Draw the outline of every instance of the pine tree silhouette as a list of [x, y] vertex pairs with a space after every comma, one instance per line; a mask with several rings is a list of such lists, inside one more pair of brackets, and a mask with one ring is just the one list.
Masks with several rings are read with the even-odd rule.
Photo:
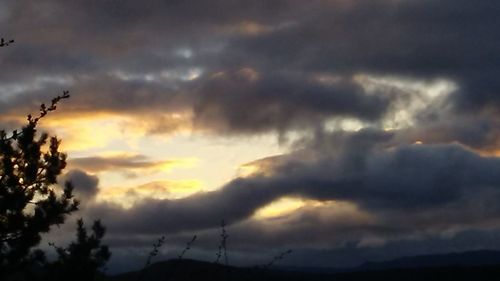
[[58, 247], [52, 244], [56, 249], [58, 256], [58, 260], [52, 264], [49, 276], [51, 280], [63, 280], [84, 281], [95, 280], [101, 277], [98, 270], [105, 265], [111, 255], [107, 246], [101, 244], [101, 240], [104, 236], [105, 230], [100, 221], [95, 221], [91, 229], [93, 233], [89, 235], [85, 227], [82, 219], [77, 220], [77, 237], [76, 241], [71, 243], [67, 248]]
[[[78, 221], [76, 242], [71, 243], [67, 248], [55, 247], [59, 259], [53, 263], [48, 263], [43, 252], [34, 248], [40, 243], [41, 234], [49, 232], [52, 226], [63, 224], [67, 216], [78, 209], [79, 202], [73, 197], [73, 185], [67, 181], [62, 188], [56, 180], [66, 166], [66, 154], [59, 151], [60, 140], [45, 133], [38, 134], [37, 129], [38, 122], [52, 111], [56, 110], [59, 102], [70, 97], [68, 91], [64, 91], [62, 95], [56, 96], [49, 105], [41, 104], [38, 115], [27, 115], [27, 124], [22, 129], [9, 132], [0, 130], [0, 280], [50, 280], [85, 280], [96, 280], [98, 269], [102, 267], [110, 257], [110, 252], [106, 246], [101, 245], [101, 240], [106, 232], [99, 220], [93, 223], [91, 235], [87, 233], [82, 220]], [[15, 41], [0, 38], [0, 47], [5, 47]]]
[[[62, 99], [70, 97], [67, 91], [61, 96], [55, 97], [49, 107], [42, 104], [39, 115], [35, 117], [28, 115], [28, 123], [18, 133], [17, 129], [8, 135], [4, 130], [0, 131], [0, 276], [22, 270], [27, 264], [43, 261], [43, 254], [31, 251], [40, 241], [42, 233], [48, 232], [51, 226], [64, 223], [65, 217], [78, 209], [78, 201], [74, 199], [72, 192], [74, 187], [68, 181], [62, 190], [56, 185], [58, 176], [66, 166], [66, 154], [59, 152], [60, 141], [55, 137], [50, 137], [45, 133], [37, 136], [37, 123], [49, 112], [55, 110], [58, 102]], [[48, 143], [48, 149], [43, 152], [42, 148]]]

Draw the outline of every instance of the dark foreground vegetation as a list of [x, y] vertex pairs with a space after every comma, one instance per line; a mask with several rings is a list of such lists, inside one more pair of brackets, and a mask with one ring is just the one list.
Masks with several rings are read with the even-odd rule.
[[[400, 281], [405, 280], [434, 281], [432, 280], [500, 280], [500, 265], [494, 266], [457, 266], [422, 268], [394, 269], [375, 271], [366, 271], [322, 273], [314, 273], [291, 271], [286, 271], [274, 269], [244, 268], [225, 266], [212, 263], [189, 260], [172, 260], [170, 261], [156, 263], [148, 267], [141, 280], [148, 281], [165, 281], [170, 280], [189, 281], [222, 280], [243, 281], [247, 280], [274, 281], [287, 280], [296, 281], [300, 280], [317, 281], [329, 280], [348, 281], [383, 280], [385, 281], [396, 280]], [[140, 271], [136, 271], [109, 277], [109, 280], [116, 281], [137, 281], [140, 275]]]

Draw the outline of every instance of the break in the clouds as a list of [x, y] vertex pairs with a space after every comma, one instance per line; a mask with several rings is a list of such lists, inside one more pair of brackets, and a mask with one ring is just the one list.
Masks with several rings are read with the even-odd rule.
[[[397, 245], [411, 250], [473, 232], [479, 237], [497, 228], [500, 142], [498, 34], [500, 5], [497, 1], [437, 0], [412, 0], [212, 1], [11, 1], [0, 2], [1, 37], [16, 39], [16, 43], [0, 51], [0, 123], [9, 128], [19, 124], [27, 113], [36, 111], [38, 105], [67, 88], [73, 95], [52, 117], [44, 120], [46, 128], [63, 136], [71, 153], [69, 178], [79, 185], [84, 199], [119, 193], [134, 196], [134, 203], [126, 209], [115, 202], [95, 200], [84, 212], [85, 216], [102, 218], [109, 227], [111, 239], [118, 246], [124, 237], [151, 237], [165, 233], [179, 236], [191, 231], [212, 233], [224, 217], [239, 239], [234, 246], [242, 256], [275, 245], [300, 249], [296, 262], [305, 262], [314, 251], [323, 264], [369, 251], [367, 247], [374, 247], [387, 254]], [[164, 179], [156, 171], [175, 166], [186, 155], [173, 148], [168, 152], [177, 156], [164, 158], [159, 148], [148, 148], [159, 137], [168, 146], [168, 139], [183, 133], [195, 138], [234, 141], [277, 134], [284, 153], [258, 161], [261, 155], [243, 167], [251, 172], [208, 190], [194, 189], [196, 175]], [[283, 198], [295, 199], [301, 205], [272, 219], [263, 210]], [[463, 249], [478, 247], [479, 239], [457, 239]], [[122, 171], [123, 178], [100, 179], [113, 171]], [[173, 189], [191, 189], [183, 196], [173, 196]], [[107, 151], [133, 151], [124, 155], [102, 154]]]

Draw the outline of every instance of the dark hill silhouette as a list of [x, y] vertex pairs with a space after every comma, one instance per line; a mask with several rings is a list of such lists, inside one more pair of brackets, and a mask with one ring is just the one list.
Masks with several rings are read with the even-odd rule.
[[[187, 280], [191, 281], [212, 280], [231, 280], [235, 281], [256, 280], [271, 280], [275, 281], [286, 280], [296, 281], [301, 280], [315, 281], [332, 280], [346, 281], [351, 280], [423, 280], [427, 281], [438, 280], [500, 280], [500, 251], [474, 251], [469, 252], [435, 255], [431, 255], [401, 258], [385, 262], [367, 263], [357, 268], [345, 269], [334, 269], [330, 272], [326, 269], [322, 269], [321, 272], [311, 272], [312, 268], [295, 268], [291, 271], [280, 269], [272, 269], [235, 267], [194, 260], [172, 260], [155, 263], [148, 267], [143, 276], [142, 281]], [[119, 281], [137, 281], [141, 271], [135, 271], [121, 274], [111, 277], [110, 280]]]
[[[146, 269], [142, 279], [143, 281], [186, 280], [192, 281], [201, 280], [239, 280], [243, 281], [248, 280], [270, 280], [289, 280], [293, 281], [306, 280], [316, 281], [317, 280], [330, 280], [328, 275], [276, 270], [271, 270], [260, 268], [248, 268], [228, 266], [207, 262], [183, 259], [184, 260], [172, 260], [154, 263]], [[135, 271], [113, 276], [109, 280], [122, 281], [137, 281], [141, 271]]]
[[378, 262], [368, 262], [358, 267], [354, 268], [354, 271], [366, 271], [411, 268], [423, 268], [455, 266], [463, 267], [486, 266], [500, 265], [500, 251], [482, 250], [474, 251], [455, 253], [406, 257], [398, 258], [390, 261]]

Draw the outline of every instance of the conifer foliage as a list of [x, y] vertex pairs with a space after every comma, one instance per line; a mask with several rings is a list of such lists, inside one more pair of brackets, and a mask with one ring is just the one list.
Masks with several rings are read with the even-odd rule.
[[[68, 215], [78, 210], [79, 202], [73, 195], [73, 185], [69, 182], [62, 184], [57, 180], [66, 166], [66, 154], [59, 151], [60, 140], [56, 137], [36, 131], [39, 121], [52, 111], [56, 110], [59, 102], [70, 97], [68, 91], [64, 91], [62, 95], [56, 96], [49, 105], [41, 104], [38, 115], [27, 115], [27, 123], [22, 129], [9, 132], [0, 129], [0, 280], [95, 280], [99, 270], [111, 256], [107, 247], [100, 243], [106, 231], [100, 221], [95, 221], [89, 234], [80, 218], [77, 224], [77, 240], [71, 243], [67, 248], [55, 247], [58, 257], [55, 262], [47, 262], [44, 252], [36, 249], [41, 240], [41, 235], [50, 231], [51, 227], [63, 224]], [[6, 47], [15, 41], [0, 38], [0, 47]]]
[[111, 254], [107, 246], [101, 244], [101, 239], [104, 237], [105, 229], [99, 220], [95, 221], [91, 228], [92, 232], [90, 235], [84, 226], [84, 221], [80, 218], [77, 222], [77, 240], [71, 243], [67, 248], [55, 247], [58, 255], [58, 260], [51, 265], [52, 269], [51, 280], [60, 280], [94, 280], [100, 277], [97, 269], [102, 268], [110, 257]]
[[66, 216], [78, 209], [78, 201], [72, 196], [73, 186], [68, 181], [62, 189], [58, 191], [57, 178], [66, 166], [66, 154], [59, 152], [60, 141], [55, 137], [50, 137], [44, 133], [37, 135], [37, 124], [47, 113], [56, 109], [57, 102], [70, 96], [67, 91], [64, 94], [53, 99], [51, 105], [47, 107], [43, 103], [40, 109], [40, 114], [36, 117], [28, 115], [28, 123], [19, 132], [16, 130], [9, 134], [4, 131], [0, 131], [0, 267], [2, 272], [16, 271], [31, 263], [36, 259], [40, 260], [42, 256], [31, 251], [40, 241], [42, 233], [48, 232], [51, 226], [62, 224]]

